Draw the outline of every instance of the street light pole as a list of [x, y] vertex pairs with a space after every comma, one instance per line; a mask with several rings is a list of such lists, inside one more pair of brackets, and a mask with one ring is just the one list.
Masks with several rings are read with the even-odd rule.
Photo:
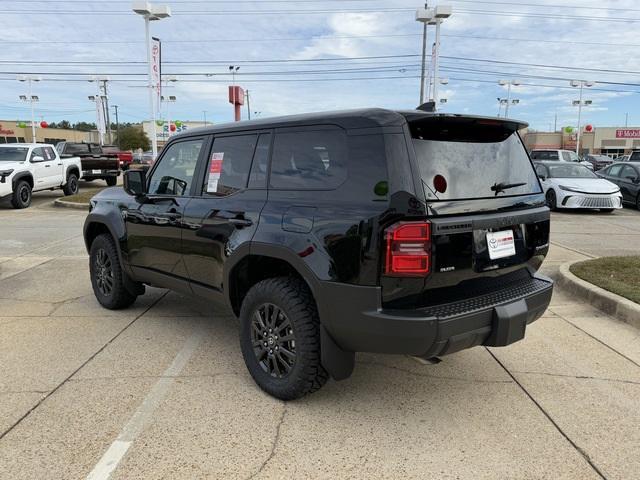
[[246, 97], [247, 107], [248, 120], [251, 120], [251, 116], [250, 101], [250, 96], [248, 88], [245, 93]]
[[433, 90], [434, 110], [436, 110], [439, 102], [438, 95], [438, 86], [440, 82], [439, 75], [439, 63], [440, 41], [440, 28], [443, 20], [451, 16], [452, 12], [452, 8], [449, 6], [437, 5], [434, 11], [436, 23], [436, 35], [435, 46], [434, 75]]
[[[33, 95], [32, 86], [32, 82], [39, 82], [41, 77], [25, 76], [19, 76], [18, 79], [21, 82], [28, 82], [28, 98], [25, 99], [30, 103], [31, 120], [31, 124], [32, 142], [35, 143], [36, 141], [36, 135], [35, 116], [34, 103], [40, 99]], [[24, 96], [20, 96], [21, 100]]]
[[576, 154], [580, 155], [579, 154], [581, 131], [581, 113], [583, 102], [583, 87], [590, 87], [594, 85], [594, 82], [587, 81], [581, 80], [574, 80], [570, 82], [571, 86], [575, 87], [579, 87], [578, 115], [578, 120], [576, 142]]
[[153, 84], [153, 77], [152, 40], [150, 32], [150, 21], [155, 20], [160, 20], [171, 16], [171, 9], [167, 6], [154, 5], [145, 1], [135, 1], [133, 4], [133, 11], [143, 16], [145, 21], [145, 33], [147, 53], [148, 69], [148, 81], [149, 99], [151, 118], [151, 134], [152, 152], [154, 160], [157, 158], [157, 142], [156, 119], [156, 109], [154, 97], [155, 86]]

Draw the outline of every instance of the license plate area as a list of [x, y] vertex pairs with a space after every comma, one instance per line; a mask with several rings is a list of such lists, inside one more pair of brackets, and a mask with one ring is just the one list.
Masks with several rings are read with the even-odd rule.
[[512, 229], [507, 230], [503, 230], [496, 232], [487, 232], [486, 237], [487, 248], [490, 260], [494, 260], [512, 256], [516, 254], [514, 234]]
[[511, 225], [492, 228], [474, 230], [473, 261], [473, 267], [475, 271], [480, 272], [492, 270], [519, 264], [527, 261], [529, 257], [525, 242], [525, 236], [523, 232], [524, 225]]
[[98, 175], [102, 173], [102, 170], [94, 169], [92, 169], [91, 172], [91, 174], [96, 174]]

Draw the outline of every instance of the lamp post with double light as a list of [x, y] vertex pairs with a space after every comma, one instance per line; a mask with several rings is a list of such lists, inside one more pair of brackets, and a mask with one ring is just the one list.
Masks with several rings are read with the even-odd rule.
[[31, 117], [31, 122], [32, 142], [35, 143], [36, 141], [36, 128], [35, 124], [34, 103], [38, 102], [40, 98], [36, 95], [33, 95], [32, 88], [32, 82], [37, 82], [42, 81], [40, 77], [26, 75], [22, 75], [17, 78], [20, 82], [28, 82], [28, 95], [20, 95], [20, 100], [30, 103]]
[[157, 156], [156, 110], [154, 95], [159, 93], [154, 90], [158, 87], [153, 84], [153, 78], [152, 41], [150, 33], [150, 22], [160, 20], [171, 16], [171, 11], [169, 6], [163, 5], [155, 5], [145, 1], [134, 1], [132, 10], [143, 17], [145, 21], [145, 30], [148, 66], [148, 82], [149, 98], [151, 118], [151, 137], [153, 159], [155, 160]]
[[574, 106], [578, 106], [578, 122], [577, 127], [576, 150], [576, 154], [580, 155], [579, 154], [580, 143], [581, 129], [581, 115], [582, 105], [587, 106], [592, 104], [592, 100], [583, 100], [583, 88], [585, 87], [589, 88], [595, 85], [595, 82], [583, 80], [572, 80], [570, 83], [571, 86], [575, 88], [579, 88], [579, 100], [575, 100], [572, 102]]

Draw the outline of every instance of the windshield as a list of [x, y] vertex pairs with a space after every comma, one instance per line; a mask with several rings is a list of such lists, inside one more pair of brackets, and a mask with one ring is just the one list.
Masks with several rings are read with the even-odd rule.
[[28, 147], [0, 147], [0, 162], [21, 162], [25, 161], [28, 151]]
[[454, 128], [441, 130], [437, 132], [425, 130], [425, 135], [415, 128], [413, 134], [413, 143], [426, 197], [431, 200], [456, 200], [486, 198], [486, 197], [524, 195], [541, 192], [538, 180], [525, 149], [516, 133], [501, 133], [479, 131], [470, 126], [465, 132], [458, 131]]
[[568, 165], [547, 165], [549, 173], [549, 178], [599, 178], [591, 170], [584, 166], [580, 165]]
[[640, 151], [633, 151], [629, 157], [629, 161], [637, 162], [640, 161]]

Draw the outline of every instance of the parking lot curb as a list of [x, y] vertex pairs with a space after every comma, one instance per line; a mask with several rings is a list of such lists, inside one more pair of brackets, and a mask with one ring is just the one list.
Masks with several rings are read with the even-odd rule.
[[54, 205], [58, 207], [68, 208], [72, 209], [88, 211], [89, 209], [89, 204], [83, 204], [71, 202], [68, 202], [61, 199], [57, 199], [55, 200], [54, 201]]
[[556, 280], [557, 285], [561, 288], [575, 295], [584, 299], [596, 308], [636, 328], [640, 329], [640, 305], [625, 298], [599, 287], [579, 278], [570, 271], [570, 266], [583, 260], [566, 263], [560, 266], [559, 275]]

